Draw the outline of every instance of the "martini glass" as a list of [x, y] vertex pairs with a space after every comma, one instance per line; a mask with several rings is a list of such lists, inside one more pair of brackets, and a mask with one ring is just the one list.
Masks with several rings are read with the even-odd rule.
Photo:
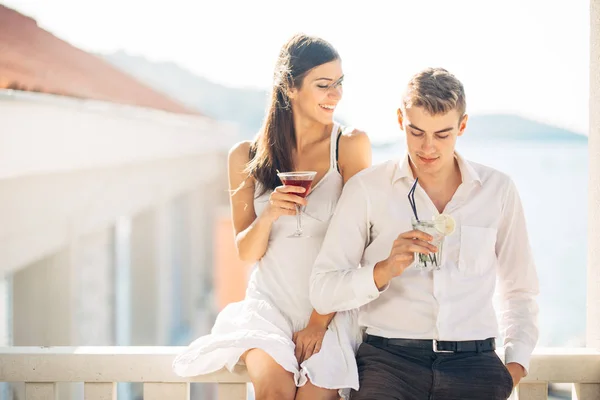
[[[316, 174], [316, 171], [300, 171], [298, 172], [290, 172], [278, 173], [278, 176], [284, 185], [302, 187], [306, 190], [302, 193], [297, 193], [295, 194], [303, 198], [307, 196], [309, 192]], [[293, 234], [287, 237], [294, 238], [305, 238], [310, 236], [302, 232], [302, 221], [301, 216], [303, 209], [299, 204], [296, 204], [297, 229]]]

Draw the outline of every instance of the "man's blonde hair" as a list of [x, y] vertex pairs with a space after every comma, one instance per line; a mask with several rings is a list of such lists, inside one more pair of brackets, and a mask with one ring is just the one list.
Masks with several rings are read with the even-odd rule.
[[414, 107], [421, 107], [429, 114], [433, 116], [445, 114], [453, 110], [457, 110], [460, 118], [463, 117], [466, 111], [466, 102], [464, 88], [461, 82], [453, 75], [443, 68], [428, 68], [413, 76], [409, 82], [402, 99], [402, 110], [404, 111], [409, 108]]

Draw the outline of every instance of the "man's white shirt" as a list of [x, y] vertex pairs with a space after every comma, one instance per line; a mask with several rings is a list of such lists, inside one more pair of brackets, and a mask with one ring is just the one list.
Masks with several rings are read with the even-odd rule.
[[[407, 154], [401, 161], [389, 161], [364, 170], [349, 180], [345, 186], [312, 272], [310, 294], [314, 309], [322, 314], [359, 308], [359, 324], [367, 329], [365, 333], [390, 338], [433, 339], [451, 341], [478, 340], [498, 336], [499, 330], [493, 298], [496, 290], [501, 308], [500, 326], [504, 337], [505, 363], [517, 362], [528, 370], [530, 358], [538, 339], [537, 316], [538, 279], [529, 243], [523, 210], [515, 185], [508, 176], [491, 168], [468, 161], [456, 153], [463, 181], [444, 211], [456, 220], [456, 231], [445, 239], [440, 270], [426, 272], [410, 267], [380, 292], [374, 282], [373, 273], [374, 265], [388, 257], [394, 241], [400, 233], [412, 230], [411, 219], [413, 214], [407, 195], [414, 181]], [[418, 186], [414, 196], [419, 219], [430, 220], [438, 211], [423, 189]]]

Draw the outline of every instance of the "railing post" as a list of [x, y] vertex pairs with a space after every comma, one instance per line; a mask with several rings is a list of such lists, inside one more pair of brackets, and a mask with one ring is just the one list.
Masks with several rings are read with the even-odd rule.
[[600, 384], [574, 384], [572, 388], [572, 400], [595, 400], [600, 399]]
[[515, 390], [517, 400], [548, 400], [548, 382], [521, 382]]
[[84, 385], [84, 400], [117, 400], [117, 387], [116, 383], [109, 382], [105, 383], [87, 382]]
[[190, 400], [190, 383], [144, 383], [143, 388], [143, 399], [146, 400]]
[[56, 383], [43, 383], [25, 382], [25, 400], [57, 400]]
[[247, 400], [247, 388], [246, 383], [218, 383], [218, 400]]

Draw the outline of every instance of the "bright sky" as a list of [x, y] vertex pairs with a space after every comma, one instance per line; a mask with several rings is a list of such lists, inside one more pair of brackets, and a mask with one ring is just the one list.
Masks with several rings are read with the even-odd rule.
[[331, 42], [341, 54], [345, 75], [344, 98], [339, 108], [340, 114], [357, 127], [366, 130], [374, 138], [382, 139], [396, 135], [395, 113], [403, 86], [412, 74], [425, 66], [443, 66], [464, 82], [469, 114], [509, 112], [586, 133], [588, 120], [589, 0], [552, 1], [544, 0], [403, 1], [376, 0], [355, 2], [348, 0], [311, 0], [295, 1], [273, 0], [215, 0], [211, 1], [173, 0], [162, 2], [135, 0], [3, 0], [4, 4], [37, 19], [39, 25], [82, 49], [97, 52], [112, 52], [120, 49], [155, 60], [169, 60], [211, 80], [234, 86], [269, 88], [275, 59], [281, 45], [294, 33], [299, 31], [320, 36]]

